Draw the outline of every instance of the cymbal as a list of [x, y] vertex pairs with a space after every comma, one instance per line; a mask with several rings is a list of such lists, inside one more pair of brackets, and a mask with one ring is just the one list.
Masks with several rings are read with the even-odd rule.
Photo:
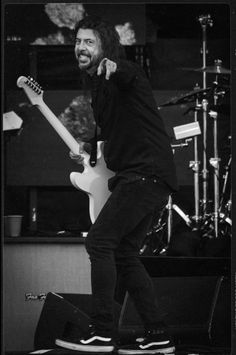
[[171, 106], [173, 105], [186, 104], [194, 101], [197, 99], [201, 99], [206, 96], [206, 94], [210, 92], [213, 89], [210, 87], [203, 89], [197, 89], [190, 92], [184, 95], [179, 96], [181, 97], [174, 98], [158, 106], [158, 107], [162, 108], [161, 107]]
[[228, 69], [223, 67], [222, 65], [222, 61], [220, 60], [215, 60], [213, 66], [209, 66], [198, 68], [190, 68], [184, 67], [180, 69], [185, 70], [193, 71], [202, 72], [218, 74], [231, 74], [231, 70]]
[[206, 73], [223, 74], [231, 74], [231, 71], [228, 69], [223, 67], [217, 66], [207, 66], [207, 67], [199, 69], [198, 71], [206, 72]]
[[209, 67], [202, 68], [204, 67], [198, 68], [182, 67], [181, 70], [192, 71], [198, 72], [202, 72], [218, 74], [231, 74], [231, 70], [228, 69], [223, 67], [208, 66]]

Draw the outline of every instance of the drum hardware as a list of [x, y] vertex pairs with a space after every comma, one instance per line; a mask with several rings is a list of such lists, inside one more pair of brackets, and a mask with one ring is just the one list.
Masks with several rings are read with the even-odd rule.
[[218, 81], [218, 76], [217, 74], [215, 80], [212, 85], [213, 91], [214, 102], [213, 107], [218, 108], [222, 106], [223, 105], [218, 103], [220, 97], [222, 97], [222, 99], [229, 90], [231, 88], [227, 85], [220, 85]]
[[216, 111], [209, 111], [209, 116], [213, 118], [213, 129], [214, 149], [214, 157], [210, 158], [209, 163], [213, 166], [214, 170], [214, 210], [213, 214], [214, 218], [215, 235], [216, 239], [218, 236], [218, 232], [219, 214], [219, 175], [220, 159], [218, 155], [218, 150], [217, 123], [217, 117], [218, 115]]
[[193, 141], [192, 140], [192, 138], [188, 138], [190, 139], [185, 139], [184, 142], [182, 142], [174, 144], [175, 143], [171, 144], [172, 150], [176, 149], [177, 148], [181, 148], [185, 147], [189, 145], [189, 142]]
[[170, 194], [168, 201], [168, 203], [166, 207], [168, 212], [167, 221], [167, 243], [169, 244], [170, 241], [172, 236], [173, 230], [173, 211], [175, 211], [185, 222], [187, 226], [193, 228], [193, 223], [191, 219], [178, 205], [173, 203], [173, 200], [171, 195]]
[[230, 196], [230, 197], [228, 201], [225, 205], [225, 213], [223, 213], [223, 216], [221, 211], [220, 215], [231, 227], [232, 225], [232, 219], [230, 218], [232, 205], [232, 191], [231, 189]]
[[219, 213], [218, 224], [219, 225], [217, 238], [215, 238], [215, 215], [212, 213], [207, 215], [201, 226], [199, 230], [201, 233], [202, 238], [207, 237], [211, 239], [217, 239], [222, 236], [232, 237], [232, 233], [231, 229], [232, 225], [232, 221], [230, 217], [230, 209], [228, 212], [226, 207], [231, 205], [231, 200], [229, 200], [225, 207], [225, 213], [221, 212]]
[[[197, 115], [199, 110], [203, 108], [204, 112], [203, 115], [206, 115], [208, 102], [205, 98], [207, 94], [212, 93], [212, 88], [210, 87], [203, 89], [199, 89], [198, 85], [196, 85], [194, 90], [178, 98], [175, 98], [160, 105], [159, 109], [163, 107], [181, 104], [184, 104], [195, 101], [194, 116], [194, 120], [197, 124]], [[198, 224], [200, 218], [199, 207], [199, 170], [198, 147], [198, 140], [195, 135], [194, 142], [194, 161], [190, 163], [190, 167], [194, 170], [194, 185], [195, 207], [195, 223]], [[207, 200], [206, 196], [207, 182], [208, 172], [206, 168], [206, 126], [207, 122], [206, 119], [203, 122], [203, 127], [205, 133], [203, 137], [203, 159], [205, 162], [205, 166], [202, 171], [203, 181], [203, 188], [205, 192], [202, 202], [203, 208], [205, 216]], [[202, 103], [200, 105], [200, 99], [202, 99]], [[191, 110], [191, 107], [185, 114]]]
[[172, 99], [158, 106], [158, 109], [162, 109], [160, 108], [170, 106], [176, 105], [189, 104], [187, 103], [193, 102], [197, 99], [202, 99], [208, 95], [211, 94], [212, 88], [213, 87], [209, 87], [205, 89], [199, 89], [198, 85], [197, 87], [196, 85], [196, 89], [193, 90], [188, 93]]
[[203, 191], [202, 206], [203, 214], [203, 218], [205, 218], [207, 213], [208, 191], [208, 172], [209, 174], [207, 167], [207, 117], [208, 105], [208, 101], [205, 99], [203, 99], [202, 102], [203, 123], [203, 140], [202, 138], [203, 146], [203, 160], [202, 177]]
[[[226, 215], [230, 216], [232, 205], [232, 192], [231, 190], [230, 198], [226, 204], [225, 207], [225, 212], [224, 216], [228, 216]], [[232, 220], [228, 218], [228, 222], [231, 226], [232, 224]]]
[[[203, 195], [202, 202], [203, 214], [203, 218], [205, 218], [207, 213], [208, 205], [207, 203], [208, 199], [208, 180], [207, 157], [207, 116], [208, 102], [205, 98], [202, 100], [203, 116], [203, 158], [202, 165], [203, 163], [202, 173]], [[206, 66], [206, 56], [208, 52], [207, 49], [207, 39], [206, 32], [208, 24], [211, 28], [213, 26], [213, 22], [210, 14], [206, 15], [200, 15], [198, 19], [200, 23], [202, 30], [202, 47], [201, 51], [202, 55], [202, 65], [203, 71], [202, 69], [203, 79], [203, 89], [206, 89], [206, 73], [207, 75]]]
[[[179, 126], [177, 126], [173, 128], [175, 136], [176, 139], [180, 139], [185, 138], [185, 140], [183, 144], [182, 142], [175, 144], [171, 144], [172, 149], [174, 154], [176, 148], [182, 148], [188, 146], [190, 141], [191, 142], [194, 138], [195, 145], [196, 143], [196, 136], [200, 134], [201, 134], [200, 126], [199, 126], [198, 122], [194, 122], [194, 123], [187, 124]], [[170, 240], [172, 236], [173, 228], [172, 229], [173, 223], [173, 211], [174, 211], [185, 221], [186, 225], [194, 229], [195, 228], [195, 224], [194, 224], [192, 219], [177, 205], [173, 203], [173, 200], [171, 194], [168, 199], [168, 202], [166, 208], [168, 212], [167, 217], [167, 243], [169, 244]], [[198, 213], [198, 209], [194, 214]], [[195, 197], [199, 197], [197, 196], [195, 195]]]
[[227, 74], [225, 75], [231, 74], [231, 71], [228, 69], [222, 66], [222, 60], [218, 59], [216, 59], [213, 66], [207, 66], [201, 69], [195, 70], [198, 71], [202, 71], [211, 74], [216, 74], [220, 75], [223, 74]]
[[225, 174], [223, 175], [224, 183], [223, 181], [222, 193], [220, 201], [219, 212], [220, 222], [225, 222], [226, 225], [230, 227], [230, 231], [228, 228], [227, 231], [230, 235], [231, 234], [232, 220], [230, 216], [231, 216], [232, 201], [232, 189], [230, 192], [229, 200], [227, 201], [225, 197], [228, 183], [229, 181], [229, 174], [232, 158], [230, 154], [229, 160], [224, 168], [225, 170]]
[[[193, 138], [186, 139], [184, 143], [172, 144], [172, 149], [187, 146], [189, 141], [194, 140], [194, 160], [189, 162], [189, 167], [193, 170], [194, 176], [194, 186], [195, 214], [190, 218], [183, 212], [174, 206], [170, 198], [167, 208], [169, 210], [168, 227], [168, 241], [171, 237], [172, 213], [174, 209], [183, 218], [188, 226], [192, 226], [195, 225], [195, 228], [201, 228], [204, 224], [204, 220], [209, 220], [209, 216], [212, 217], [209, 213], [206, 208], [210, 202], [204, 194], [202, 199], [200, 201], [199, 186], [199, 178], [200, 174], [199, 169], [200, 163], [198, 155], [198, 135], [200, 132], [200, 126], [198, 133], [197, 128], [199, 111], [203, 112], [203, 116], [209, 117], [213, 118], [214, 156], [209, 161], [210, 165], [214, 168], [214, 209], [213, 218], [215, 226], [215, 236], [218, 237], [219, 209], [219, 164], [220, 160], [218, 156], [217, 141], [217, 118], [218, 112], [213, 110], [221, 108], [221, 106], [218, 102], [219, 97], [224, 96], [229, 87], [225, 85], [219, 85], [217, 75], [215, 80], [211, 86], [205, 89], [199, 89], [198, 85], [195, 86], [194, 90], [182, 96], [170, 100], [159, 106], [159, 108], [163, 107], [191, 102], [195, 99], [195, 106], [188, 109], [184, 114], [185, 115], [191, 111], [194, 111], [194, 122], [190, 124], [174, 127], [176, 139], [181, 139], [190, 136], [189, 132], [193, 132]], [[206, 135], [207, 128], [204, 124], [207, 125], [207, 120], [203, 121], [203, 131], [205, 133], [203, 136], [203, 152], [206, 159], [206, 148], [207, 150]], [[203, 168], [201, 176], [203, 180], [203, 189], [207, 190], [208, 178], [208, 170]], [[210, 106], [207, 99], [210, 96], [214, 98], [214, 104]], [[202, 214], [200, 214], [200, 202], [202, 209]]]
[[[227, 223], [231, 226], [232, 226], [232, 221], [230, 217], [226, 217], [228, 216], [224, 213], [220, 213], [219, 215], [220, 215], [221, 220], [225, 221]], [[231, 205], [231, 201], [230, 201], [227, 203]]]
[[225, 168], [225, 174], [223, 176], [223, 181], [222, 194], [220, 200], [219, 211], [221, 214], [223, 207], [223, 205], [225, 197], [227, 186], [227, 185], [229, 178], [229, 174], [232, 158], [232, 156], [230, 156], [230, 157], [227, 164], [224, 168]]
[[[218, 91], [218, 95], [225, 95], [226, 92], [230, 89], [230, 85], [219, 85], [218, 83], [214, 82], [213, 81], [213, 85], [208, 87], [205, 89], [200, 89], [198, 85], [196, 83], [195, 89], [187, 93], [171, 99], [159, 105], [158, 108], [159, 110], [165, 107], [177, 105], [183, 105], [191, 103], [197, 100], [199, 102], [204, 99], [212, 97], [212, 93], [216, 85]], [[184, 114], [184, 115], [188, 113], [189, 111], [193, 110], [193, 108], [189, 108]], [[201, 105], [199, 103], [200, 107], [201, 109]], [[221, 105], [218, 106], [221, 107]]]
[[[194, 136], [194, 160], [189, 162], [189, 166], [192, 170], [194, 175], [194, 209], [195, 213], [193, 218], [195, 222], [196, 227], [200, 226], [199, 225], [200, 219], [200, 199], [199, 184], [200, 164], [198, 153], [198, 135]], [[196, 96], [194, 115], [194, 122], [198, 124], [198, 113], [202, 106], [199, 102], [198, 96], [197, 98]]]
[[[161, 250], [157, 251], [156, 248], [152, 249], [152, 253], [160, 255], [165, 254], [168, 248], [169, 243], [172, 236], [173, 226], [173, 210], [184, 220], [187, 225], [191, 227], [192, 223], [190, 218], [184, 211], [180, 209], [180, 207], [173, 203], [172, 195], [169, 195], [167, 205], [163, 209], [156, 224], [154, 223], [153, 227], [147, 234], [143, 245], [139, 251], [140, 255], [144, 254], [148, 246], [151, 242], [152, 234], [157, 236], [159, 244], [161, 241], [162, 245]], [[192, 137], [184, 139], [184, 142], [175, 143], [171, 145], [174, 154], [175, 153], [175, 149], [179, 148], [183, 148], [188, 146], [190, 141], [192, 141]], [[166, 241], [163, 240], [165, 236], [166, 228], [167, 226], [167, 230]], [[183, 125], [186, 126], [188, 125]]]
[[218, 83], [216, 75], [216, 79], [213, 85], [214, 89], [213, 94], [214, 100], [214, 104], [208, 108], [208, 114], [213, 120], [213, 152], [214, 156], [209, 159], [209, 164], [213, 167], [214, 171], [214, 206], [213, 213], [206, 213], [203, 219], [203, 222], [200, 228], [203, 237], [206, 236], [211, 238], [213, 237], [217, 238], [224, 235], [224, 236], [231, 235], [231, 231], [232, 221], [230, 217], [231, 200], [228, 201], [225, 206], [223, 205], [224, 197], [226, 191], [226, 187], [229, 175], [229, 169], [231, 162], [231, 156], [226, 167], [226, 172], [224, 178], [224, 182], [221, 199], [220, 201], [220, 191], [219, 187], [220, 177], [220, 160], [218, 153], [218, 129], [217, 125], [218, 115], [218, 111], [213, 109], [217, 109], [222, 106], [218, 102], [220, 96], [224, 96], [225, 91], [221, 89]]
[[[219, 222], [220, 214], [219, 216], [220, 208], [220, 200], [219, 202], [220, 195], [219, 190], [220, 168], [220, 160], [218, 153], [218, 126], [217, 128], [218, 112], [216, 111], [210, 110], [208, 113], [211, 118], [213, 118], [213, 147], [214, 157], [210, 158], [210, 160], [209, 161], [214, 170], [214, 211], [213, 213], [215, 237], [217, 238], [218, 237], [219, 229]], [[226, 91], [219, 90], [218, 80], [218, 76], [216, 75], [215, 81], [213, 82], [214, 88], [214, 92], [213, 96], [214, 100], [214, 106], [217, 107], [218, 101], [220, 96], [224, 96], [225, 92]], [[215, 61], [215, 63], [221, 62], [220, 63], [221, 66], [222, 62], [222, 61]]]
[[[161, 254], [165, 253], [167, 249], [167, 245], [165, 239], [164, 241], [165, 235], [166, 219], [164, 215], [166, 212], [166, 207], [164, 207], [160, 214], [158, 221], [154, 224], [152, 228], [147, 234], [144, 242], [142, 247], [139, 251], [139, 254], [142, 255], [146, 252], [147, 248], [151, 246], [149, 245], [152, 244], [152, 239], [155, 238], [155, 243], [153, 243], [152, 249], [152, 253], [155, 254]], [[158, 238], [158, 242], [157, 244], [157, 240]]]
[[[213, 27], [213, 20], [211, 19], [211, 15], [207, 14], [209, 15], [201, 15], [198, 17], [198, 21], [199, 21], [202, 28], [202, 46], [201, 50], [202, 56], [202, 67], [205, 68], [206, 68], [206, 55], [208, 54], [207, 45], [207, 38], [206, 34], [207, 26]], [[203, 71], [203, 89], [207, 88], [206, 87], [206, 71]]]
[[[202, 125], [203, 160], [202, 163], [203, 166], [201, 174], [202, 180], [202, 192], [203, 196], [200, 200], [199, 187], [199, 167], [200, 163], [198, 155], [198, 135], [193, 135], [193, 138], [186, 139], [184, 143], [171, 144], [173, 151], [177, 148], [183, 148], [193, 139], [194, 141], [194, 160], [189, 162], [189, 167], [193, 170], [194, 176], [194, 182], [195, 216], [189, 216], [174, 203], [170, 195], [165, 210], [168, 218], [164, 220], [163, 213], [158, 228], [156, 228], [156, 233], [167, 233], [167, 244], [159, 254], [165, 253], [168, 249], [169, 242], [172, 236], [173, 218], [173, 211], [175, 211], [185, 222], [188, 227], [193, 231], [199, 231], [202, 237], [214, 238], [231, 235], [231, 228], [232, 224], [231, 215], [232, 200], [230, 195], [229, 199], [225, 204], [225, 193], [229, 178], [229, 169], [231, 162], [231, 156], [227, 165], [224, 177], [224, 182], [221, 197], [219, 192], [220, 164], [221, 160], [218, 155], [218, 131], [217, 122], [219, 113], [230, 113], [229, 105], [219, 103], [218, 99], [226, 94], [230, 89], [230, 85], [218, 84], [218, 76], [220, 75], [221, 80], [226, 82], [226, 78], [232, 71], [222, 66], [222, 60], [216, 59], [213, 66], [206, 66], [206, 56], [207, 52], [206, 43], [206, 30], [208, 25], [213, 25], [210, 15], [201, 15], [198, 19], [202, 27], [202, 48], [201, 50], [203, 63], [201, 68], [180, 68], [183, 70], [192, 70], [203, 74], [203, 88], [200, 89], [198, 85], [195, 86], [194, 90], [179, 97], [175, 97], [170, 100], [165, 102], [158, 106], [159, 110], [168, 106], [188, 104], [195, 101], [195, 106], [188, 108], [184, 115], [192, 111], [194, 112], [194, 122], [198, 124], [198, 115], [201, 110], [203, 120]], [[213, 119], [214, 156], [207, 160], [207, 133], [209, 117]], [[208, 183], [209, 173], [207, 169], [208, 163], [214, 168], [214, 201], [209, 201], [208, 196]], [[206, 86], [206, 74], [215, 74], [216, 78], [211, 87]], [[214, 100], [213, 106], [209, 100], [213, 96]], [[211, 212], [213, 202], [214, 206], [213, 213]], [[202, 209], [200, 214], [200, 201]], [[211, 210], [207, 211], [210, 205]]]
[[193, 138], [194, 144], [194, 160], [189, 163], [190, 168], [194, 171], [194, 200], [195, 212], [194, 216], [191, 221], [188, 215], [181, 213], [183, 212], [179, 210], [178, 206], [174, 205], [173, 207], [176, 211], [185, 221], [188, 226], [193, 227], [193, 221], [195, 229], [198, 224], [200, 219], [199, 206], [199, 165], [200, 163], [198, 159], [198, 136], [202, 133], [198, 122], [197, 115], [200, 108], [199, 105], [198, 98], [196, 95], [196, 104], [194, 112], [194, 122], [184, 125], [178, 126], [173, 128], [175, 134], [175, 138], [178, 139], [188, 136], [193, 136], [187, 140], [192, 140]]
[[183, 114], [183, 116], [184, 116], [190, 113], [191, 112], [193, 112], [200, 111], [202, 107], [201, 104], [197, 104], [197, 106], [193, 106], [188, 108]]
[[199, 72], [213, 74], [218, 74], [223, 75], [223, 74], [227, 75], [231, 74], [231, 70], [228, 69], [222, 66], [222, 60], [218, 59], [214, 61], [214, 65], [213, 66], [209, 66], [197, 68], [189, 67], [182, 67], [180, 68], [181, 70]]

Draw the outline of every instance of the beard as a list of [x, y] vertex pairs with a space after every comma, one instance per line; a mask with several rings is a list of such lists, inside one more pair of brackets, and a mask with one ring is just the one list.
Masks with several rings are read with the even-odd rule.
[[79, 53], [75, 55], [78, 63], [79, 69], [82, 71], [91, 71], [95, 70], [98, 66], [100, 62], [101, 58], [101, 56], [95, 55], [93, 56], [89, 53]]

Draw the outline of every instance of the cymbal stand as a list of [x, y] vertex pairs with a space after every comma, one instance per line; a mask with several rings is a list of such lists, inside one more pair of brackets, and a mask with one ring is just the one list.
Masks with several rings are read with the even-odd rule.
[[[210, 110], [209, 115], [209, 116], [213, 118], [213, 137], [214, 153], [214, 157], [210, 159], [209, 163], [213, 166], [214, 170], [214, 210], [213, 214], [214, 220], [214, 227], [215, 237], [217, 238], [219, 234], [219, 205], [220, 207], [219, 200], [219, 186], [220, 172], [219, 174], [220, 168], [220, 160], [218, 153], [218, 129], [217, 127], [218, 113], [215, 111]], [[223, 94], [225, 93], [223, 92], [217, 91], [218, 85], [218, 80], [216, 75], [216, 79], [214, 83], [215, 88], [214, 89], [214, 106], [217, 106], [218, 97]]]
[[[203, 215], [204, 219], [206, 217], [207, 209], [208, 176], [207, 163], [207, 109], [208, 103], [206, 99], [202, 99], [203, 117], [203, 167], [202, 171], [203, 189], [203, 196], [202, 201]], [[203, 69], [206, 68], [207, 41], [206, 36], [206, 30], [208, 25], [212, 26], [213, 22], [210, 15], [201, 15], [198, 19], [201, 25], [202, 29], [202, 51]], [[207, 74], [205, 70], [203, 70], [203, 89], [206, 89], [206, 74]]]
[[213, 118], [213, 129], [214, 149], [214, 157], [210, 159], [210, 164], [213, 166], [214, 170], [214, 210], [213, 214], [214, 220], [214, 227], [215, 237], [218, 237], [218, 232], [219, 232], [218, 228], [219, 218], [219, 165], [220, 159], [218, 155], [218, 149], [217, 140], [218, 142], [217, 133], [217, 119], [218, 113], [214, 111], [209, 111], [209, 116]]
[[[199, 166], [200, 162], [198, 158], [198, 137], [196, 134], [193, 138], [194, 142], [194, 160], [189, 162], [189, 166], [192, 170], [194, 174], [194, 198], [195, 214], [192, 218], [195, 220], [196, 226], [197, 227], [199, 223], [200, 217], [200, 211], [199, 204], [200, 200], [199, 187]], [[194, 121], [198, 123], [198, 112], [201, 108], [201, 104], [199, 104], [199, 100], [200, 99], [196, 98], [196, 103], [194, 111]]]
[[202, 176], [203, 191], [202, 204], [203, 218], [204, 220], [207, 214], [208, 193], [208, 172], [209, 174], [207, 167], [207, 122], [208, 104], [208, 100], [203, 98], [202, 102], [203, 122], [203, 134], [202, 138], [203, 144], [203, 156], [202, 163], [203, 161]]

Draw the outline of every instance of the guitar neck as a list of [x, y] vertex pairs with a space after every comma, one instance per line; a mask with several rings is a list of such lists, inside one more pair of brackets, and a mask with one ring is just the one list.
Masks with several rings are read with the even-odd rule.
[[39, 104], [41, 105], [37, 105], [38, 108], [53, 127], [65, 143], [74, 154], [79, 154], [79, 144], [66, 128], [54, 114], [44, 102], [43, 102]]

